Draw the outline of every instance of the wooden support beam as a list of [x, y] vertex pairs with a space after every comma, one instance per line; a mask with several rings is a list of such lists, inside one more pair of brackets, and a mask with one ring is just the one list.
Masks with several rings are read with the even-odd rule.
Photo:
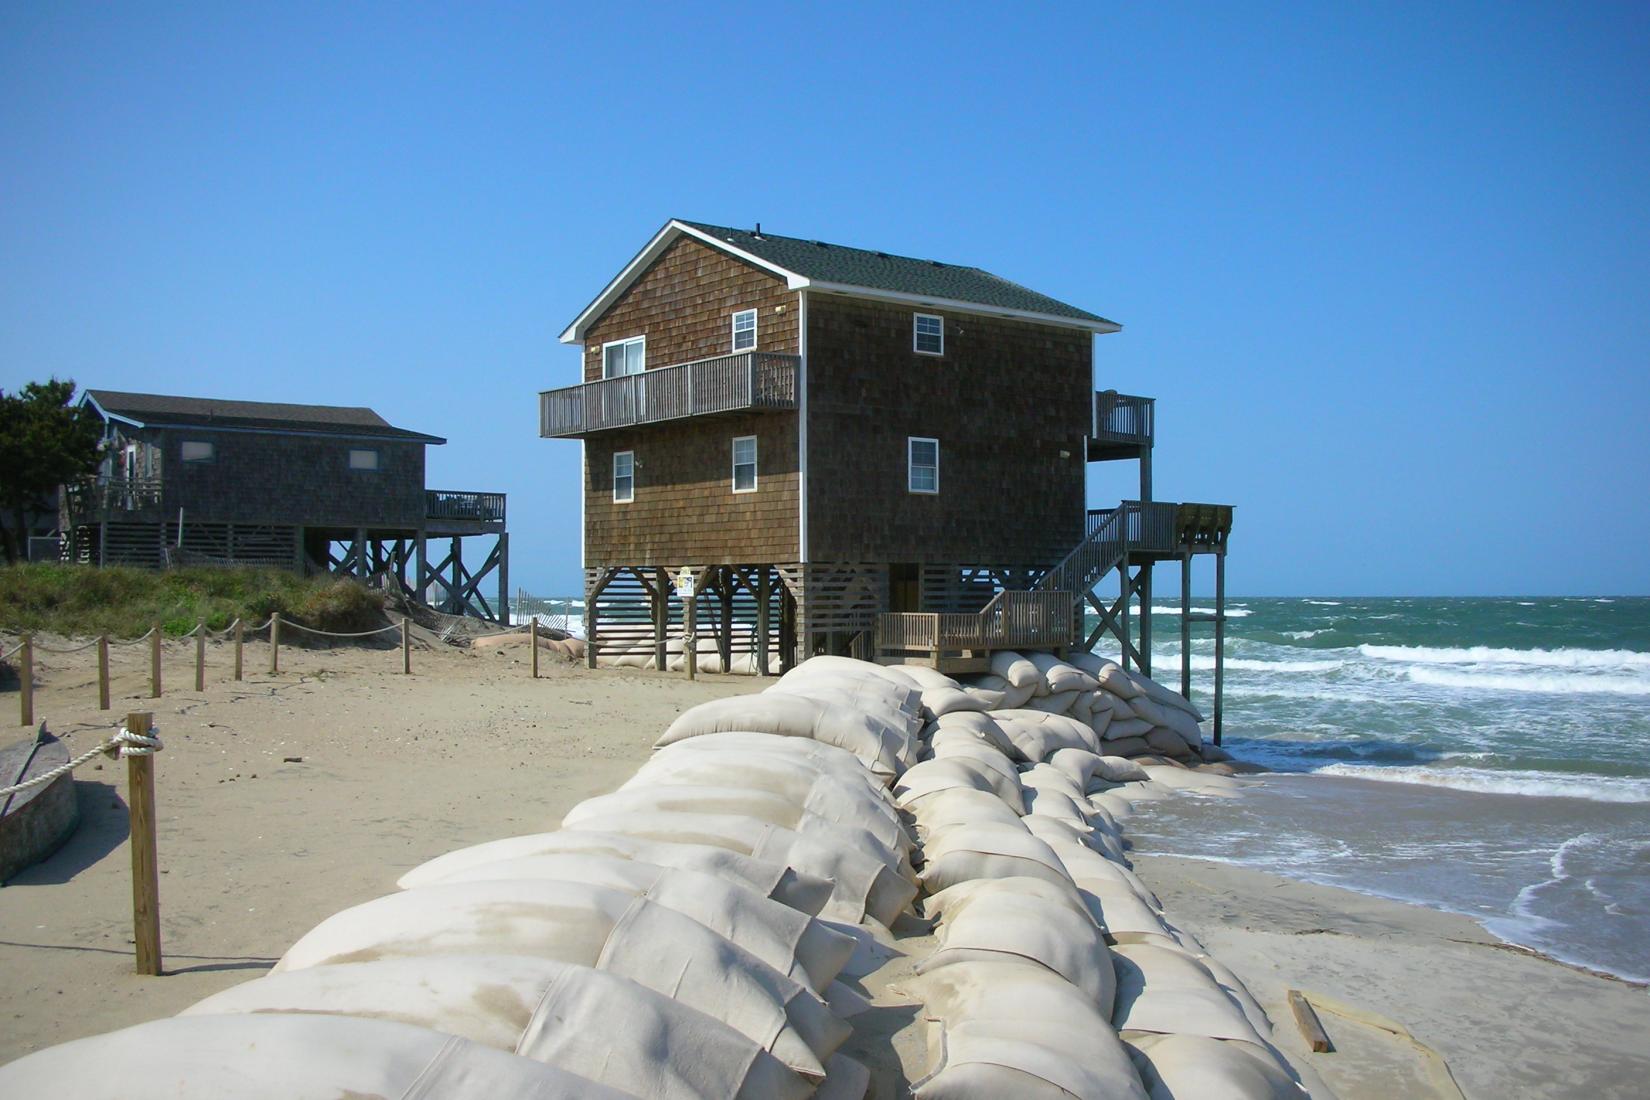
[[667, 670], [668, 656], [669, 604], [671, 590], [667, 570], [660, 565], [653, 569], [653, 578], [651, 584], [639, 570], [638, 575], [648, 588], [651, 596], [655, 651], [655, 670], [662, 672]]
[[507, 603], [508, 587], [509, 537], [508, 532], [499, 532], [495, 548], [498, 576], [498, 602], [499, 622], [503, 625], [510, 625], [510, 616]]
[[162, 670], [161, 666], [162, 644], [162, 636], [161, 625], [157, 623], [153, 628], [151, 635], [151, 655], [150, 698], [158, 698], [162, 697]]
[[756, 638], [756, 672], [763, 677], [770, 675], [769, 664], [769, 645], [771, 580], [769, 566], [764, 565], [757, 567], [756, 595], [757, 605]]
[[1212, 732], [1214, 744], [1218, 746], [1222, 744], [1225, 629], [1225, 554], [1223, 550], [1215, 556], [1216, 579], [1215, 665], [1214, 670], [1214, 688], [1212, 710]]
[[1287, 991], [1287, 999], [1300, 1032], [1314, 1053], [1327, 1053], [1334, 1049], [1314, 1009], [1299, 990], [1291, 989]]
[[32, 726], [34, 722], [34, 651], [32, 634], [23, 634], [21, 645], [20, 692], [21, 711], [20, 716], [20, 726]]
[[109, 637], [105, 634], [99, 637], [98, 646], [99, 710], [110, 710]]
[[238, 617], [234, 625], [234, 643], [235, 647], [234, 670], [234, 680], [243, 681], [244, 622]]
[[1128, 553], [1126, 547], [1118, 566], [1120, 593], [1120, 613], [1117, 620], [1121, 645], [1120, 664], [1126, 672], [1129, 668], [1132, 645], [1132, 633], [1130, 625], [1129, 605], [1131, 590]]
[[[156, 840], [153, 755], [132, 755], [127, 757], [129, 790], [128, 799], [132, 872], [134, 941], [137, 973], [154, 976], [162, 973], [158, 886], [158, 858]], [[147, 735], [151, 729], [152, 713], [140, 712], [127, 715], [126, 729], [135, 734]]]
[[717, 572], [719, 588], [718, 592], [719, 600], [718, 642], [721, 671], [724, 675], [732, 672], [732, 618], [733, 586], [732, 571], [730, 567], [721, 567]]
[[1184, 551], [1181, 556], [1181, 695], [1189, 701], [1191, 693], [1191, 621], [1189, 617], [1191, 602], [1191, 555], [1189, 551]]
[[205, 691], [205, 652], [206, 630], [204, 620], [197, 623], [196, 635], [195, 689], [198, 693]]
[[1148, 559], [1140, 565], [1136, 589], [1140, 595], [1139, 635], [1140, 639], [1139, 653], [1141, 673], [1149, 678], [1152, 674], [1152, 598], [1153, 562]]

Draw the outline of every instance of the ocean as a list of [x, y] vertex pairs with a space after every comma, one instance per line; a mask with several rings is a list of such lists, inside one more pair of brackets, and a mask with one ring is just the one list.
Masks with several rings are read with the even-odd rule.
[[[1650, 981], [1650, 598], [1352, 598], [1228, 600], [1225, 748], [1273, 771], [1244, 797], [1211, 807], [1191, 796], [1144, 804], [1129, 824], [1130, 837], [1140, 849], [1227, 861], [1470, 915], [1499, 937], [1570, 962], [1640, 981]], [[1156, 607], [1154, 677], [1178, 690], [1180, 659], [1176, 609]], [[1212, 627], [1196, 626], [1191, 652], [1194, 701], [1207, 712], [1213, 665]]]

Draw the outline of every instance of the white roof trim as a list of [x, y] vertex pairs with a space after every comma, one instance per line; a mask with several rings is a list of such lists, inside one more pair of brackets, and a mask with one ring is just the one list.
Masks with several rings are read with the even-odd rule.
[[1084, 330], [1102, 334], [1120, 331], [1120, 324], [993, 306], [988, 304], [925, 296], [854, 285], [815, 281], [748, 252], [723, 239], [673, 218], [652, 239], [575, 319], [559, 336], [562, 343], [582, 343], [587, 330], [669, 246], [682, 236], [689, 236], [711, 247], [784, 278], [789, 290], [813, 289], [821, 292], [924, 306], [955, 312], [1004, 317]]
[[1102, 334], [1119, 332], [1123, 326], [1114, 322], [1093, 320], [1021, 310], [981, 303], [941, 298], [846, 284], [840, 284], [804, 280], [802, 285], [819, 292], [909, 304], [951, 312], [959, 312], [988, 316], [996, 316], [1066, 327], [1078, 328]]
[[145, 423], [122, 415], [111, 413], [92, 397], [90, 393], [86, 392], [82, 396], [81, 406], [89, 404], [107, 421], [119, 421], [138, 428], [148, 427]]

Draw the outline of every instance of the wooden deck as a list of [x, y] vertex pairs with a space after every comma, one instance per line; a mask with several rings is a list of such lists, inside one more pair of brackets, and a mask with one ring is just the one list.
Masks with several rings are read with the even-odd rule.
[[744, 352], [675, 365], [540, 393], [540, 435], [545, 438], [579, 438], [605, 431], [685, 418], [753, 410], [795, 410], [800, 356], [760, 352]]
[[997, 593], [982, 611], [976, 614], [932, 613], [885, 613], [878, 615], [876, 625], [876, 650], [879, 663], [924, 663], [944, 672], [988, 670], [992, 651], [1012, 649], [1059, 650], [1071, 643], [1075, 598], [1072, 593], [1059, 591], [1005, 591]]

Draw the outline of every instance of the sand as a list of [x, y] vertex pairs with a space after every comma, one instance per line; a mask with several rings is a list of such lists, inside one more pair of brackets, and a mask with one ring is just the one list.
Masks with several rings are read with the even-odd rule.
[[[572, 803], [618, 786], [647, 756], [652, 742], [677, 713], [705, 699], [761, 689], [769, 680], [585, 668], [545, 658], [541, 680], [530, 679], [524, 645], [465, 651], [421, 641], [403, 678], [397, 649], [283, 650], [282, 673], [269, 675], [267, 646], [248, 643], [245, 682], [231, 681], [229, 646], [209, 646], [207, 691], [194, 693], [192, 643], [168, 644], [164, 698], [148, 700], [146, 650], [116, 649], [114, 707], [97, 711], [93, 652], [42, 658], [36, 713], [75, 750], [94, 744], [128, 710], [152, 710], [167, 746], [156, 760], [165, 977], [133, 975], [124, 764], [89, 765], [76, 783], [85, 822], [65, 849], [0, 889], [0, 1063], [43, 1046], [160, 1017], [263, 972], [301, 935], [335, 911], [394, 890], [397, 876], [432, 856], [479, 841], [554, 828]], [[1304, 988], [1396, 1018], [1443, 1054], [1467, 1096], [1640, 1095], [1650, 1066], [1650, 998], [1645, 991], [1505, 949], [1471, 920], [1224, 865], [1137, 853], [1138, 867], [1167, 904], [1171, 920], [1197, 936], [1246, 982], [1272, 1017], [1281, 1047], [1346, 1098], [1431, 1095], [1412, 1047], [1325, 1013], [1336, 1053], [1308, 1054], [1283, 1003], [1286, 988]], [[877, 1097], [897, 1097], [928, 1061], [909, 976], [933, 944], [920, 921], [906, 919], [896, 929], [899, 951], [860, 984], [877, 1006], [857, 1018], [847, 1052], [872, 1064]], [[14, 693], [5, 693], [0, 713], [18, 738]], [[1222, 803], [1210, 801], [1213, 829]]]

